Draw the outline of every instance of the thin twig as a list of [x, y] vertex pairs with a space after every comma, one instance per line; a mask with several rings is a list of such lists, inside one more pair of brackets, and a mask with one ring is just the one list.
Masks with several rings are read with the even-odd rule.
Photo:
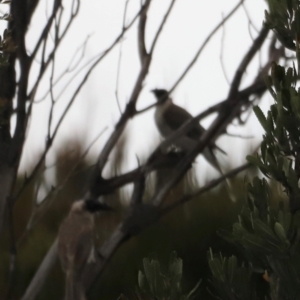
[[171, 12], [176, 0], [172, 0], [167, 11], [164, 16], [162, 21], [156, 33], [149, 52], [151, 54], [153, 53], [159, 37], [169, 16]]
[[[121, 115], [122, 112], [119, 99], [118, 91], [119, 87], [120, 74], [122, 55], [122, 48], [123, 44], [121, 39], [119, 49], [119, 54], [117, 68], [116, 84], [115, 91], [115, 95], [117, 103], [118, 108]], [[124, 9], [123, 18], [123, 30], [125, 26], [125, 25], [127, 10], [128, 4], [130, 0], [126, 0]]]
[[[249, 30], [251, 38], [252, 36], [252, 35], [250, 31], [250, 26], [252, 26], [252, 28], [257, 32], [255, 33], [259, 33], [259, 32], [258, 28], [254, 25], [254, 21], [253, 23], [248, 10], [245, 3], [243, 3], [243, 8], [248, 20], [249, 26]], [[254, 40], [253, 38], [252, 40]]]
[[61, 6], [61, 0], [54, 0], [52, 12], [51, 16], [48, 19], [47, 23], [44, 28], [32, 53], [30, 57], [32, 61], [35, 57], [41, 45], [47, 36], [51, 28], [52, 24], [53, 20], [54, 21], [56, 14], [58, 10]]
[[[223, 73], [225, 79], [229, 86], [230, 83], [229, 78], [227, 74], [223, 58], [224, 49], [225, 35], [225, 23], [223, 23], [222, 29], [223, 28], [222, 32], [221, 45], [220, 54], [220, 58], [221, 66]], [[223, 19], [223, 15], [222, 13], [222, 17]]]
[[241, 0], [232, 10], [213, 30], [208, 36], [200, 47], [196, 54], [192, 60], [182, 74], [174, 84], [170, 90], [168, 91], [171, 93], [183, 79], [187, 74], [192, 67], [193, 67], [197, 60], [200, 55], [208, 43], [209, 41], [215, 34], [223, 25], [224, 23], [228, 21], [231, 17], [241, 5], [244, 1], [245, 0]]
[[[56, 45], [52, 50], [48, 56], [48, 57], [46, 61], [42, 60], [43, 64], [40, 69], [39, 73], [31, 90], [28, 95], [28, 98], [33, 98], [31, 93], [36, 92], [36, 91], [47, 69], [53, 58], [54, 53], [57, 52], [59, 46], [63, 40], [65, 36], [71, 27], [71, 26], [79, 11], [79, 6], [80, 2], [78, 0], [78, 6], [76, 11], [71, 13], [69, 20], [65, 26], [64, 29], [61, 34], [57, 40]], [[44, 32], [41, 36], [42, 37], [44, 33], [44, 39], [49, 33], [50, 28]], [[31, 61], [31, 64], [34, 58], [36, 54], [36, 53], [33, 52], [30, 57]], [[50, 25], [52, 26], [53, 19]], [[38, 48], [39, 47], [41, 46], [37, 44]], [[60, 0], [54, 0], [57, 1], [62, 1]], [[55, 14], [54, 17], [55, 19]]]
[[[74, 52], [67, 66], [53, 82], [53, 87], [57, 85], [65, 75], [74, 71], [77, 69], [85, 56], [85, 55], [87, 44], [91, 36], [92, 35], [88, 35], [85, 40]], [[39, 99], [34, 101], [35, 104], [42, 102], [48, 95], [50, 91], [46, 91], [46, 93]], [[82, 53], [79, 56], [77, 61], [75, 61], [75, 60], [78, 55], [78, 53]], [[63, 90], [65, 90], [67, 86], [63, 86]]]
[[263, 27], [260, 32], [258, 36], [254, 41], [251, 47], [247, 53], [244, 57], [237, 69], [237, 70], [231, 84], [231, 87], [228, 94], [228, 98], [233, 100], [235, 96], [238, 91], [243, 75], [247, 67], [255, 55], [261, 47], [261, 46], [265, 40], [269, 32], [268, 28]]

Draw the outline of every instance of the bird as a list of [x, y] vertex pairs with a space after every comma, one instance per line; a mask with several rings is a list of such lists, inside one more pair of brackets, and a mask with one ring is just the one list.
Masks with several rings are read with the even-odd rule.
[[[165, 138], [167, 138], [171, 135], [177, 130], [187, 121], [194, 117], [187, 111], [181, 107], [174, 104], [167, 90], [161, 89], [155, 89], [151, 91], [155, 96], [157, 100], [157, 104], [155, 114], [155, 122], [158, 129], [161, 135]], [[200, 123], [196, 123], [188, 132], [177, 138], [173, 143], [175, 147], [180, 151], [187, 152], [194, 148], [201, 137], [206, 131]], [[225, 153], [221, 148], [214, 144], [212, 144], [205, 148], [202, 154], [203, 154], [206, 159], [217, 171], [221, 172], [221, 169], [219, 165], [215, 155], [212, 149], [218, 149], [220, 152]]]
[[78, 200], [73, 203], [67, 217], [63, 222], [60, 227], [58, 235], [58, 253], [62, 267], [66, 275], [66, 279], [65, 300], [82, 300], [86, 299], [83, 287], [81, 274], [86, 264], [92, 256], [94, 245], [93, 236], [94, 238], [94, 220], [93, 213], [100, 210], [111, 210], [107, 205], [91, 199], [85, 200]]
[[[184, 123], [193, 118], [193, 116], [187, 111], [181, 107], [173, 103], [168, 91], [164, 89], [154, 89], [150, 91], [156, 96], [157, 103], [156, 108], [154, 116], [156, 125], [160, 133], [164, 138], [168, 138], [170, 136], [184, 124]], [[185, 153], [189, 152], [191, 150], [195, 147], [206, 130], [200, 123], [195, 123], [192, 128], [191, 128], [184, 134], [175, 139], [172, 143], [172, 146], [176, 149]], [[202, 153], [206, 160], [222, 175], [224, 175], [222, 170], [215, 155], [213, 151], [215, 149], [225, 154], [227, 154], [214, 143], [213, 143], [204, 148]], [[230, 192], [231, 190], [230, 183], [226, 179], [227, 186]], [[232, 195], [231, 191], [230, 193], [231, 198], [234, 199]]]

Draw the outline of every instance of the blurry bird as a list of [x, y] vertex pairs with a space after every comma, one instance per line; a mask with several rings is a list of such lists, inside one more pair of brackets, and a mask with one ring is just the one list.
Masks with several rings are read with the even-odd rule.
[[[157, 100], [157, 104], [155, 114], [155, 121], [159, 131], [164, 138], [167, 138], [171, 135], [177, 130], [187, 121], [193, 117], [189, 112], [173, 103], [172, 99], [169, 95], [168, 91], [161, 89], [155, 89], [151, 91], [155, 96]], [[201, 137], [205, 132], [205, 129], [199, 124], [201, 123], [197, 123], [184, 134], [175, 139], [172, 144], [179, 150], [184, 152], [188, 152], [194, 148], [199, 141]], [[222, 175], [224, 175], [221, 168], [213, 151], [214, 148], [225, 154], [227, 154], [215, 144], [211, 144], [204, 149], [202, 153], [206, 160]], [[229, 185], [228, 181], [226, 185]]]
[[[182, 126], [185, 122], [193, 117], [191, 114], [181, 107], [174, 104], [167, 91], [162, 89], [156, 89], [152, 91], [157, 99], [158, 105], [157, 103], [155, 114], [155, 121], [159, 131], [164, 138], [167, 138]], [[205, 131], [205, 130], [198, 122], [185, 134], [177, 138], [174, 142], [174, 146], [180, 150], [180, 151], [187, 152], [194, 148], [197, 143]], [[210, 164], [220, 172], [220, 167], [216, 158], [213, 152], [213, 148], [217, 149], [223, 153], [226, 153], [214, 144], [205, 148], [202, 154]]]
[[74, 202], [68, 216], [62, 224], [59, 230], [58, 239], [58, 252], [63, 270], [66, 274], [66, 281], [65, 300], [86, 300], [83, 288], [81, 274], [85, 265], [91, 257], [94, 245], [93, 241], [94, 225], [93, 213], [99, 210], [106, 209], [111, 209], [105, 205], [92, 200], [80, 200]]

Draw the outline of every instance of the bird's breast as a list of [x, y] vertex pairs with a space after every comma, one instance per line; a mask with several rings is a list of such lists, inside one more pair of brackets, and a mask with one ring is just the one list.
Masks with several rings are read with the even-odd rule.
[[171, 135], [173, 131], [168, 124], [164, 119], [164, 117], [165, 107], [161, 105], [156, 108], [155, 115], [155, 122], [160, 133], [164, 138], [166, 138]]

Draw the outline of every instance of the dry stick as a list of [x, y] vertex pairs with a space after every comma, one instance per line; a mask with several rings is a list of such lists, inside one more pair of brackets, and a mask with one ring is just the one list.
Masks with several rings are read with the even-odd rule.
[[234, 102], [235, 101], [236, 103], [235, 97], [238, 92], [238, 89], [240, 85], [243, 75], [247, 67], [255, 55], [260, 49], [261, 46], [265, 40], [268, 34], [269, 30], [268, 28], [263, 27], [260, 32], [258, 36], [254, 41], [246, 56], [244, 57], [239, 66], [232, 81], [230, 90], [228, 95], [228, 99], [230, 99]]
[[196, 62], [199, 56], [202, 52], [205, 47], [208, 43], [209, 41], [214, 35], [223, 25], [226, 21], [227, 22], [230, 18], [236, 11], [241, 5], [244, 1], [245, 0], [241, 0], [225, 18], [218, 24], [205, 40], [197, 52], [194, 58], [193, 59], [184, 71], [182, 75], [179, 78], [174, 84], [172, 88], [170, 89], [169, 93], [171, 93], [183, 79]]
[[[50, 95], [51, 105], [48, 120], [48, 127], [46, 141], [50, 140], [51, 136], [51, 128], [53, 116], [54, 107], [56, 102], [54, 97], [53, 88], [53, 81], [55, 72], [56, 52], [55, 52], [53, 56], [52, 63], [52, 67], [51, 69], [49, 91], [50, 89]], [[61, 18], [60, 17], [58, 22], [57, 23], [55, 18], [55, 29], [54, 48], [58, 47], [57, 46], [57, 44], [59, 32], [59, 26]]]
[[[61, 42], [64, 38], [71, 26], [73, 22], [79, 11], [80, 4], [80, 0], [77, 0], [77, 4], [78, 3], [74, 12], [72, 11], [71, 15], [68, 22], [59, 38], [57, 38], [55, 45], [52, 50], [48, 56], [48, 58], [45, 62], [46, 41], [47, 42], [50, 27], [49, 30], [45, 32], [47, 33], [45, 37], [44, 38], [44, 45], [42, 53], [42, 57], [40, 71], [38, 75], [34, 85], [32, 89], [28, 95], [28, 99], [30, 100], [30, 104], [28, 109], [27, 116], [26, 125], [31, 115], [32, 108], [34, 101], [34, 99], [40, 83], [47, 69], [52, 61], [53, 61], [55, 53], [56, 53]], [[62, 12], [61, 12], [58, 23], [58, 27], [60, 25], [62, 14]], [[34, 52], [30, 57], [31, 60], [30, 63], [31, 64], [34, 58]], [[73, 2], [72, 6], [74, 6], [75, 0], [73, 0]], [[41, 163], [44, 158], [42, 156], [41, 158]], [[62, 7], [59, 4], [58, 7]], [[51, 145], [50, 143], [49, 147], [50, 149]], [[58, 10], [55, 12], [58, 13]], [[55, 19], [56, 15], [54, 15]], [[48, 140], [47, 143], [49, 142]]]
[[[61, 81], [63, 77], [77, 69], [85, 56], [87, 45], [88, 42], [92, 35], [88, 35], [85, 40], [74, 52], [67, 66], [57, 77], [53, 82], [53, 86], [55, 86]], [[48, 96], [49, 92], [50, 91], [46, 91], [46, 92], [41, 98], [33, 100], [35, 104], [42, 102]], [[63, 90], [65, 90], [67, 86], [67, 85], [63, 87]], [[77, 61], [74, 60], [77, 58], [77, 55], [78, 57]], [[82, 54], [78, 55], [78, 53], [80, 52]], [[56, 97], [59, 98], [59, 96]]]
[[[119, 84], [120, 74], [122, 55], [122, 45], [123, 45], [122, 41], [120, 42], [119, 53], [117, 68], [116, 83], [115, 91], [115, 95], [117, 103], [117, 104], [120, 114], [122, 114], [121, 106], [120, 105], [118, 89], [119, 89]], [[128, 4], [130, 0], [126, 0], [124, 9], [123, 18], [123, 28], [125, 27], [126, 17]]]
[[[28, 98], [30, 99], [34, 99], [34, 94], [32, 93], [35, 93], [47, 69], [53, 58], [54, 53], [56, 52], [60, 44], [63, 40], [65, 36], [70, 28], [73, 22], [79, 11], [79, 4], [75, 12], [71, 13], [70, 19], [69, 20], [62, 33], [58, 39], [56, 45], [52, 50], [48, 56], [47, 60], [45, 61], [43, 56], [41, 65], [40, 70], [34, 85], [30, 92], [29, 91]], [[31, 59], [31, 64], [33, 59], [34, 59], [36, 54], [33, 52], [30, 57]], [[47, 40], [49, 31], [45, 37]], [[39, 48], [40, 46], [37, 45]]]
[[[225, 23], [223, 23], [222, 29], [223, 27], [222, 34], [221, 42], [220, 53], [220, 57], [219, 55], [222, 70], [223, 72], [224, 77], [228, 85], [230, 84], [230, 81], [227, 73], [226, 70], [223, 58], [224, 49], [225, 35], [226, 34]], [[223, 19], [223, 15], [222, 13], [222, 17]]]
[[254, 23], [251, 19], [250, 14], [244, 2], [243, 4], [243, 8], [245, 13], [247, 17], [249, 26], [248, 25], [249, 31], [249, 33], [253, 41], [255, 39], [253, 38], [251, 32], [250, 27], [251, 25], [254, 29], [256, 33], [259, 33], [259, 31], [254, 24]]
[[52, 13], [48, 20], [48, 21], [42, 32], [36, 45], [30, 57], [31, 57], [31, 62], [34, 59], [41, 45], [45, 39], [46, 36], [48, 36], [48, 34], [51, 28], [52, 24], [53, 20], [54, 21], [56, 14], [58, 10], [61, 6], [61, 0], [54, 0], [53, 5]]
[[48, 251], [41, 264], [40, 265], [38, 270], [32, 280], [30, 284], [27, 288], [21, 300], [32, 300], [36, 298], [45, 282], [51, 270], [51, 265], [52, 267], [55, 263], [57, 258], [57, 239], [56, 239]]
[[[94, 56], [94, 57], [89, 60], [74, 73], [68, 81], [62, 88], [60, 92], [57, 96], [56, 98], [58, 101], [60, 97], [66, 92], [67, 88], [74, 80], [84, 69], [88, 69], [90, 65], [92, 65], [98, 58], [102, 56], [103, 53], [102, 53]], [[65, 74], [63, 73], [67, 71], [66, 69], [55, 81], [55, 83], [54, 85], [59, 82], [66, 73]], [[34, 103], [38, 103], [44, 99], [49, 93], [49, 90], [42, 98], [37, 101], [34, 101]], [[78, 66], [79, 64], [81, 62], [78, 62]]]
[[[29, 106], [27, 111], [25, 124], [28, 131], [28, 124], [31, 114], [35, 96], [42, 78], [51, 62], [55, 61], [54, 60], [54, 56], [58, 48], [59, 44], [70, 27], [72, 23], [78, 12], [78, 10], [70, 17], [69, 21], [60, 37], [58, 37], [58, 31], [61, 24], [62, 16], [62, 8], [60, 4], [56, 4], [59, 2], [55, 2], [53, 8], [53, 12], [51, 18], [52, 18], [51, 22], [46, 25], [44, 29], [48, 26], [51, 26], [46, 30], [44, 31], [43, 47], [41, 55], [41, 65], [40, 70], [34, 85], [31, 91], [27, 97], [29, 101]], [[54, 46], [52, 52], [48, 57], [48, 59], [45, 63], [45, 56], [48, 38], [49, 31], [52, 25], [53, 21], [55, 21], [56, 27], [56, 34]], [[33, 52], [29, 58], [30, 69], [36, 54]], [[56, 20], [56, 15], [60, 12], [59, 17], [57, 22]], [[53, 105], [51, 109], [53, 110]], [[51, 111], [50, 115], [53, 113]], [[49, 92], [51, 92], [51, 87], [50, 90]], [[61, 8], [61, 10], [58, 9]]]
[[176, 0], [172, 0], [172, 1], [165, 15], [164, 16], [162, 21], [157, 31], [151, 46], [150, 50], [150, 54], [152, 54], [153, 53], [159, 37], [168, 18], [172, 10]]

